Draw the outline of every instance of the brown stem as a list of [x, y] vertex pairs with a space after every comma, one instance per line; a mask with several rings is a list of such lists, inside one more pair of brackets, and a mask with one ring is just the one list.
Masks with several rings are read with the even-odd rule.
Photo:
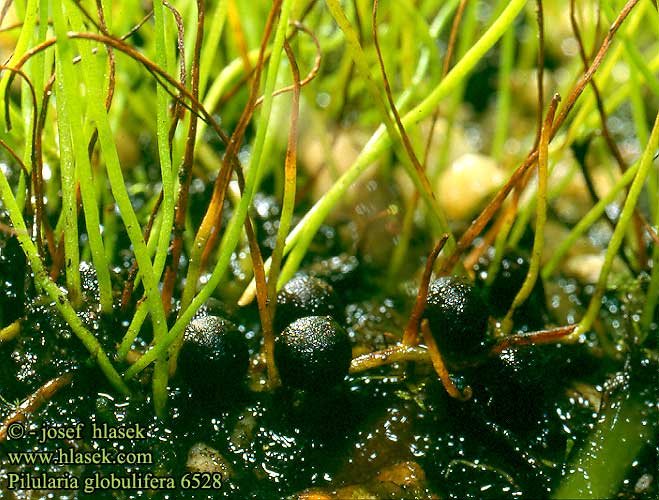
[[[134, 259], [127, 276], [124, 286], [121, 299], [121, 310], [126, 313], [131, 300], [135, 281], [139, 268], [136, 260]], [[162, 188], [152, 210], [146, 225], [143, 236], [145, 242], [148, 242], [157, 213], [163, 200], [163, 192]]]
[[537, 148], [540, 140], [541, 131], [543, 123], [544, 97], [544, 26], [544, 13], [542, 0], [536, 0], [536, 17], [538, 28], [538, 37], [537, 76], [537, 92], [538, 96], [537, 115], [537, 122], [536, 135], [534, 143], [534, 148]]
[[[446, 53], [443, 64], [442, 79], [449, 73], [452, 56], [457, 39], [457, 35], [462, 17], [468, 0], [462, 0], [459, 4], [453, 21]], [[439, 107], [437, 107], [433, 113], [429, 132], [425, 146], [423, 164], [423, 168], [427, 170], [428, 159], [436, 125], [439, 118]], [[416, 188], [408, 210], [416, 210], [420, 194]], [[414, 333], [415, 337], [418, 329], [418, 323]]]
[[419, 161], [401, 119], [394, 100], [381, 51], [378, 38], [377, 27], [377, 12], [379, 0], [374, 0], [372, 15], [372, 26], [373, 40], [385, 89], [387, 99], [406, 152], [419, 178], [421, 185], [429, 200], [436, 200], [433, 190], [431, 186], [425, 170]]
[[497, 219], [478, 244], [464, 259], [464, 268], [471, 273], [479, 258], [492, 246], [498, 235], [502, 227], [516, 212], [516, 204], [512, 204], [505, 208], [502, 214]]
[[[596, 203], [600, 201], [600, 198], [595, 189], [594, 182], [586, 161], [587, 148], [589, 143], [588, 142], [582, 146], [572, 145], [572, 148], [575, 159], [580, 167], [586, 186], [592, 200]], [[620, 257], [629, 269], [629, 270], [633, 272], [633, 267], [621, 245], [618, 253]], [[604, 216], [611, 229], [614, 230], [616, 225], [615, 220], [605, 211]]]
[[[141, 64], [154, 78], [161, 87], [183, 106], [197, 116], [201, 116], [206, 123], [213, 129], [221, 140], [226, 144], [229, 140], [217, 121], [189, 91], [174, 78], [156, 64], [122, 40], [108, 35], [82, 32], [68, 32], [67, 36], [72, 39], [91, 40], [106, 44], [120, 51]], [[55, 45], [57, 38], [51, 38], [29, 49], [16, 64], [17, 69], [21, 67], [31, 58], [37, 54]], [[167, 86], [173, 86], [190, 104], [181, 101], [181, 96], [176, 96]]]
[[[187, 78], [185, 55], [185, 45], [184, 40], [185, 34], [183, 18], [178, 10], [166, 0], [163, 0], [163, 5], [171, 11], [177, 27], [177, 45], [179, 56], [179, 82], [185, 87]], [[178, 117], [182, 110], [180, 109], [180, 100], [176, 100], [175, 104], [176, 108], [174, 115]], [[193, 62], [193, 71], [195, 62]], [[198, 36], [196, 40], [200, 38]], [[198, 66], [198, 61], [196, 63]]]
[[[247, 72], [228, 90], [222, 95], [214, 109], [220, 109], [238, 93], [243, 89], [253, 76], [255, 68], [251, 68], [251, 71]], [[303, 21], [310, 9], [307, 9], [299, 19], [299, 20], [293, 22], [296, 26], [301, 25]], [[297, 36], [297, 29], [287, 36], [286, 40], [290, 43], [295, 36]], [[264, 65], [269, 59], [271, 54], [267, 53], [264, 59]], [[311, 34], [312, 32], [307, 28], [301, 30]], [[305, 78], [302, 85], [306, 84], [307, 77]], [[313, 0], [310, 5], [312, 5], [318, 0]], [[289, 86], [289, 90], [293, 90]], [[315, 38], [315, 35], [311, 35]]]
[[510, 335], [500, 338], [490, 352], [490, 354], [497, 354], [514, 346], [524, 346], [548, 343], [554, 343], [565, 337], [570, 335], [576, 329], [577, 325], [570, 325], [552, 329], [533, 332]]
[[454, 17], [447, 47], [446, 54], [444, 58], [442, 70], [442, 77], [449, 73], [453, 53], [455, 48], [459, 26], [467, 4], [467, 0], [461, 0], [456, 11], [455, 17]]
[[[312, 81], [317, 76], [322, 59], [322, 54], [319, 41], [313, 32], [298, 22], [293, 22], [294, 26], [298, 29], [308, 34], [312, 39], [316, 47], [316, 56], [314, 61], [314, 65], [304, 79], [299, 80], [299, 87], [303, 87]], [[295, 83], [276, 90], [272, 93], [272, 97], [295, 90]], [[259, 106], [264, 100], [265, 96], [261, 95], [256, 101], [255, 106]], [[290, 43], [286, 39], [285, 44]]]
[[[107, 113], [110, 109], [115, 89], [115, 73], [116, 61], [114, 51], [112, 47], [105, 45], [104, 46], [108, 55], [109, 77], [108, 89], [106, 94], [105, 105], [106, 111]], [[97, 0], [96, 2], [99, 19], [98, 29], [107, 36], [108, 32], [101, 1]], [[90, 161], [92, 160], [93, 152], [98, 136], [98, 130], [95, 128], [90, 139], [88, 146], [88, 154]], [[77, 6], [84, 12], [85, 12], [78, 2]]]
[[[175, 210], [174, 229], [174, 235], [171, 247], [171, 259], [167, 267], [163, 281], [162, 300], [166, 316], [169, 315], [178, 266], [182, 250], [183, 235], [189, 195], [189, 189], [191, 182], [197, 126], [197, 118], [196, 114], [191, 114], [186, 139], [184, 157], [179, 170], [179, 178], [180, 186]], [[193, 58], [191, 70], [191, 96], [198, 101], [199, 87], [199, 65], [204, 26], [205, 12], [203, 1], [197, 0], [197, 6], [198, 16]], [[181, 77], [185, 80], [185, 70], [184, 65], [181, 69]], [[186, 83], [180, 82], [183, 87]], [[173, 362], [175, 367], [175, 358]]]
[[24, 421], [31, 415], [33, 415], [42, 406], [55, 396], [57, 392], [70, 384], [73, 378], [73, 373], [66, 373], [47, 382], [39, 388], [14, 410], [0, 425], [0, 443], [6, 439], [8, 430], [11, 424]]
[[[290, 217], [294, 209], [297, 174], [297, 137], [301, 84], [299, 68], [295, 56], [289, 43], [285, 40], [284, 48], [291, 67], [293, 82], [293, 95], [291, 107], [291, 115], [284, 168], [284, 203], [282, 209], [282, 217], [278, 231], [275, 245], [271, 257], [271, 263], [267, 283], [263, 282], [261, 286], [265, 286], [265, 307], [268, 312], [264, 316], [267, 321], [263, 326], [264, 348], [268, 371], [268, 376], [271, 384], [278, 384], [279, 378], [274, 356], [274, 348], [275, 334], [273, 324], [277, 302], [277, 283], [284, 250], [286, 237], [290, 226]], [[257, 295], [258, 293], [258, 280], [257, 282]]]
[[254, 77], [250, 91], [248, 101], [229, 141], [220, 172], [215, 183], [209, 206], [202, 220], [193, 244], [195, 248], [203, 248], [204, 252], [199, 263], [199, 269], [204, 268], [205, 258], [209, 254], [218, 236], [221, 224], [221, 219], [226, 191], [228, 187], [231, 175], [244, 134], [254, 112], [254, 104], [257, 98], [267, 43], [270, 37], [275, 20], [281, 7], [282, 0], [275, 0], [268, 17], [263, 35]]
[[557, 116], [552, 129], [552, 138], [563, 123], [579, 97], [592, 78], [602, 62], [611, 45], [613, 38], [622, 23], [627, 17], [639, 0], [628, 0], [614, 22], [611, 26], [590, 66], [575, 85], [572, 91], [565, 100], [565, 104], [561, 109], [559, 115]]
[[404, 332], [402, 341], [404, 345], [415, 345], [418, 343], [417, 334], [420, 320], [426, 306], [429, 284], [432, 273], [434, 262], [448, 239], [448, 234], [444, 234], [436, 244], [428, 256], [415, 302], [414, 306]]
[[[38, 188], [35, 187], [35, 192], [38, 190], [42, 191], [43, 175], [43, 149], [42, 145], [43, 141], [43, 132], [47, 116], [48, 108], [48, 103], [52, 94], [52, 87], [55, 81], [55, 73], [53, 70], [44, 88], [42, 98], [41, 107], [37, 123], [37, 127], [34, 145], [39, 181], [40, 184]], [[53, 229], [50, 224], [47, 217], [42, 218], [51, 260], [51, 266], [50, 271], [51, 277], [56, 276], [63, 262], [63, 252], [61, 259], [58, 255], [58, 248]], [[36, 194], [38, 200], [44, 198]], [[42, 209], [37, 206], [38, 211]], [[56, 273], [53, 272], [57, 269]]]
[[429, 326], [428, 320], [424, 319], [421, 323], [421, 329], [424, 341], [428, 347], [428, 349], [433, 366], [445, 389], [450, 396], [461, 401], [466, 401], [470, 399], [472, 395], [472, 387], [466, 386], [461, 392], [450, 377], [448, 370], [435, 341]]
[[397, 345], [383, 350], [373, 352], [361, 355], [353, 359], [350, 366], [349, 373], [353, 374], [372, 369], [396, 363], [415, 362], [426, 362], [430, 361], [428, 350], [422, 347], [402, 345]]
[[[43, 219], [43, 200], [42, 187], [43, 183], [42, 170], [39, 165], [34, 147], [30, 150], [30, 157], [32, 165], [32, 174], [28, 172], [24, 164], [7, 144], [3, 142], [3, 145], [18, 162], [25, 176], [32, 179], [32, 184], [35, 190], [36, 205], [35, 210], [35, 224], [37, 249], [43, 259], [43, 243], [41, 235], [41, 222]], [[18, 66], [14, 68], [3, 65], [0, 65], [0, 70], [6, 70], [10, 72], [10, 83], [16, 75], [20, 76], [28, 86], [32, 103], [31, 143], [34, 146], [37, 135], [37, 125], [38, 119], [37, 102], [35, 89], [29, 77]], [[7, 130], [11, 129], [9, 106], [9, 92], [5, 92], [5, 115], [7, 123]], [[28, 195], [26, 198], [26, 205], [30, 208], [29, 213], [31, 209], [30, 197], [30, 184], [28, 184]]]
[[154, 13], [152, 8], [140, 21], [125, 34], [120, 38], [122, 41], [126, 40], [134, 35], [144, 24], [150, 20]]

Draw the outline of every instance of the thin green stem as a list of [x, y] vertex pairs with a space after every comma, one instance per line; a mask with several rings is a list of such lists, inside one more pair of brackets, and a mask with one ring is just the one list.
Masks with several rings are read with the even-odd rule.
[[285, 42], [284, 47], [290, 62], [294, 85], [289, 133], [284, 169], [284, 190], [280, 221], [275, 244], [271, 258], [272, 264], [269, 270], [267, 285], [266, 313], [269, 317], [266, 325], [263, 326], [264, 340], [264, 348], [268, 365], [268, 378], [270, 383], [276, 383], [278, 375], [274, 360], [274, 337], [273, 324], [277, 300], [276, 296], [277, 290], [276, 285], [284, 248], [286, 236], [290, 228], [294, 212], [297, 177], [297, 138], [300, 92], [300, 78], [299, 71], [295, 57], [289, 44]]
[[[118, 206], [130, 240], [132, 244], [137, 262], [142, 276], [153, 324], [155, 342], [157, 343], [167, 334], [167, 326], [163, 307], [158, 287], [158, 283], [140, 227], [127, 192], [116, 147], [110, 127], [107, 114], [102, 102], [91, 101], [89, 110], [91, 117], [95, 120], [99, 134], [99, 141], [106, 165], [107, 174], [115, 200]], [[163, 414], [166, 397], [165, 386], [161, 386], [157, 399], [154, 403], [158, 413]]]
[[[566, 133], [565, 145], [569, 146], [573, 142], [575, 137], [582, 135], [599, 126], [600, 117], [596, 107], [596, 99], [593, 93], [586, 95], [580, 104], [580, 108], [575, 114], [572, 122]], [[598, 71], [598, 81], [605, 82], [614, 80], [611, 76], [622, 55], [624, 49], [622, 45], [616, 45], [607, 56], [607, 60]], [[621, 32], [635, 32], [638, 28], [640, 22], [646, 15], [647, 2], [641, 2], [636, 11], [631, 13], [630, 18], [626, 24], [622, 24], [618, 29]], [[630, 90], [629, 84], [625, 84], [620, 89], [609, 94], [607, 100], [606, 112], [610, 115], [626, 98]], [[655, 57], [649, 65], [655, 71], [659, 64], [659, 57]], [[602, 87], [601, 92], [608, 92], [608, 88]]]
[[515, 31], [511, 29], [504, 33], [501, 41], [499, 75], [498, 73], [496, 120], [495, 119], [496, 126], [491, 148], [491, 156], [498, 161], [501, 161], [504, 151], [504, 145], [509, 133], [509, 126], [511, 110], [511, 75], [514, 61], [515, 51]]
[[76, 189], [77, 179], [75, 173], [75, 168], [70, 111], [66, 95], [63, 57], [58, 47], [56, 65], [56, 101], [58, 116], [58, 128], [60, 151], [60, 163], [62, 202], [61, 212], [63, 221], [64, 237], [65, 273], [67, 290], [69, 295], [71, 304], [75, 307], [79, 307], [81, 300], [81, 283], [79, 269], [80, 262], [78, 236], [78, 225], [76, 201]]
[[[156, 135], [161, 174], [163, 195], [160, 222], [156, 227], [160, 228], [149, 240], [149, 249], [153, 242], [157, 241], [154, 263], [154, 273], [157, 279], [160, 279], [165, 266], [174, 218], [175, 195], [176, 185], [172, 162], [173, 152], [169, 147], [169, 132], [170, 122], [168, 109], [169, 105], [169, 95], [160, 85], [156, 85], [157, 89], [156, 98]], [[166, 19], [162, 4], [158, 1], [154, 6], [154, 23], [156, 27], [155, 48], [156, 64], [161, 67], [168, 67], [167, 54], [164, 48], [166, 44]], [[138, 334], [148, 313], [147, 302], [140, 302], [117, 352], [118, 359], [124, 359]], [[134, 284], [138, 284], [139, 274]]]
[[[535, 207], [536, 198], [531, 198], [525, 203], [523, 207], [517, 210], [516, 219], [507, 242], [509, 247], [513, 248], [517, 247], [525, 232], [532, 214]], [[574, 163], [565, 175], [562, 176], [548, 191], [548, 200], [551, 201], [556, 199], [561, 195], [577, 173], [580, 168]], [[555, 166], [550, 169], [549, 177], [557, 181], [553, 171]], [[542, 274], [543, 279], [547, 278], [543, 271]], [[552, 156], [552, 152], [550, 152], [550, 157]]]
[[[575, 455], [574, 459], [565, 468], [568, 473], [551, 497], [556, 499], [595, 498], [611, 498], [616, 496], [620, 489], [631, 465], [641, 451], [652, 439], [652, 426], [645, 422], [643, 403], [636, 397], [632, 396], [615, 405], [608, 408], [603, 416], [601, 415], [590, 436], [583, 440], [584, 446]], [[601, 459], [607, 457], [606, 461]]]
[[502, 329], [505, 333], [509, 333], [512, 327], [512, 321], [514, 312], [530, 295], [536, 283], [538, 277], [544, 245], [544, 235], [547, 218], [547, 193], [548, 171], [548, 149], [554, 116], [560, 98], [557, 93], [553, 98], [541, 129], [538, 158], [538, 178], [536, 222], [533, 247], [527, 275], [521, 288], [516, 295], [510, 308], [502, 322]]
[[[208, 281], [187, 307], [180, 314], [175, 324], [167, 334], [131, 367], [126, 371], [126, 376], [130, 378], [147, 366], [168, 349], [171, 344], [181, 335], [194, 314], [209, 297], [217, 287], [227, 268], [234, 250], [239, 241], [242, 228], [253, 196], [257, 178], [267, 159], [262, 156], [263, 146], [266, 132], [269, 127], [269, 118], [272, 107], [273, 93], [276, 80], [291, 9], [294, 0], [283, 0], [281, 10], [273, 44], [272, 54], [269, 62], [264, 93], [264, 98], [257, 126], [257, 132], [253, 147], [243, 193], [239, 203], [223, 235], [219, 249], [217, 263]], [[190, 286], [196, 287], [196, 282], [191, 285], [188, 281], [186, 288]]]
[[394, 249], [388, 270], [387, 279], [387, 283], [391, 283], [393, 286], [399, 282], [396, 279], [404, 261], [406, 259], [414, 227], [414, 218], [418, 203], [418, 192], [415, 191], [411, 197], [407, 200], [402, 226], [398, 239], [398, 243]]
[[146, 318], [149, 311], [147, 301], [140, 301], [137, 306], [136, 310], [130, 323], [126, 333], [123, 338], [117, 351], [117, 360], [124, 360], [131, 348], [133, 343], [137, 337], [143, 323]]
[[652, 165], [655, 152], [659, 144], [659, 114], [657, 114], [648, 143], [643, 152], [639, 166], [629, 191], [617, 224], [609, 243], [597, 284], [586, 313], [579, 325], [576, 333], [583, 333], [589, 330], [601, 307], [601, 300], [606, 290], [608, 277], [614, 259], [623, 240], [636, 206], [646, 178]]
[[[101, 308], [104, 313], [108, 314], [112, 312], [112, 289], [108, 262], [101, 232], [98, 198], [87, 149], [87, 135], [84, 131], [82, 104], [75, 89], [79, 88], [78, 71], [73, 65], [73, 43], [66, 35], [66, 22], [61, 5], [52, 9], [55, 28], [58, 35], [58, 50], [60, 55], [57, 62], [61, 67], [58, 83], [59, 97], [65, 99], [66, 114], [59, 118], [70, 121], [66, 127], [71, 133], [73, 156], [76, 166], [89, 244], [98, 282]], [[97, 68], [97, 57], [93, 52], [92, 46], [86, 45], [84, 50], [82, 64], [90, 100], [98, 100], [103, 103], [104, 97], [99, 79], [104, 73]], [[71, 11], [72, 21], [78, 26], [82, 26], [81, 20], [76, 18], [78, 13], [75, 7]]]
[[[284, 1], [278, 0], [272, 5], [261, 41], [259, 55], [251, 85], [248, 100], [232, 135], [227, 141], [227, 147], [219, 174], [216, 180], [209, 205], [194, 238], [194, 243], [189, 255], [186, 281], [181, 300], [181, 310], [187, 309], [197, 290], [197, 284], [201, 271], [219, 234], [220, 223], [219, 222], [232, 170], [241, 167], [237, 158], [238, 149], [243, 140], [246, 129], [254, 114], [265, 60], [265, 50], [273, 28], [276, 22], [273, 54], [270, 60], [265, 86], [265, 98], [261, 110], [254, 149], [249, 162], [257, 168], [251, 168], [248, 176], [260, 166], [267, 135], [267, 123], [271, 116], [274, 88], [276, 83], [279, 63], [281, 59], [281, 52], [285, 38], [288, 20], [290, 15], [290, 4], [286, 2], [287, 12], [283, 11]], [[250, 191], [255, 191], [260, 175], [255, 175], [253, 184], [248, 185]], [[232, 242], [236, 246], [238, 240], [238, 233]], [[171, 285], [166, 278], [165, 283]], [[263, 120], [264, 115], [268, 121]]]
[[[659, 80], [650, 69], [645, 61], [646, 57], [640, 51], [631, 41], [628, 35], [629, 30], [621, 30], [618, 36], [622, 43], [628, 59], [632, 64], [643, 76], [650, 90], [657, 96], [659, 96]], [[603, 2], [602, 7], [608, 18], [610, 23], [616, 16], [611, 5]], [[629, 71], [634, 72], [633, 67]]]
[[651, 325], [654, 319], [654, 315], [657, 304], [659, 300], [659, 265], [656, 265], [659, 261], [659, 246], [655, 246], [653, 249], [652, 257], [654, 264], [651, 274], [650, 283], [646, 295], [645, 303], [644, 303], [640, 321], [641, 329], [640, 329], [642, 338], [637, 339], [641, 344], [645, 339], [650, 331]]
[[607, 194], [599, 200], [577, 224], [554, 251], [550, 259], [544, 266], [541, 273], [542, 279], [548, 279], [562, 261], [565, 255], [576, 242], [603, 214], [607, 206], [614, 201], [625, 188], [634, 178], [638, 170], [640, 164], [637, 163], [629, 167]]
[[495, 251], [494, 256], [488, 267], [486, 283], [487, 285], [491, 285], [494, 281], [499, 271], [504, 255], [508, 241], [508, 237], [513, 226], [517, 212], [516, 207], [509, 206], [504, 208], [505, 212], [505, 219], [502, 223], [496, 236], [494, 245]]
[[[632, 70], [630, 73], [630, 87], [631, 85], [630, 99], [631, 111], [636, 133], [640, 147], [644, 148], [647, 143], [649, 135], [646, 110], [638, 74]], [[656, 217], [656, 205], [659, 195], [657, 192], [657, 175], [654, 168], [650, 175], [650, 181], [648, 184], [649, 197], [651, 201], [650, 206], [650, 212], [653, 219]]]
[[[446, 131], [440, 145], [438, 160], [435, 165], [430, 168], [430, 177], [435, 181], [448, 164], [451, 150], [454, 126], [458, 111], [462, 103], [465, 90], [466, 79], [457, 85], [455, 89], [447, 99], [447, 109], [444, 115], [446, 122]], [[460, 57], [465, 53], [472, 44], [476, 32], [477, 20], [476, 16], [478, 3], [474, 1], [467, 2], [459, 29], [459, 41], [457, 45], [456, 55]], [[444, 60], [444, 68], [449, 68], [450, 61]], [[447, 247], [448, 252], [452, 251], [452, 247]]]
[[[413, 195], [409, 197], [406, 203], [404, 217], [401, 231], [398, 238], [398, 244], [395, 246], [388, 270], [388, 276], [387, 283], [396, 283], [395, 277], [397, 276], [402, 264], [406, 258], [414, 226], [414, 219], [418, 203], [419, 194], [416, 190]], [[426, 30], [430, 41], [437, 39], [445, 27], [449, 25], [450, 16], [458, 6], [459, 0], [453, 0], [445, 4], [431, 24]], [[422, 61], [426, 59], [428, 54], [434, 49], [434, 45], [432, 44], [422, 51], [419, 60], [420, 62], [409, 84], [409, 88], [415, 88], [419, 81], [419, 76], [425, 73], [425, 65]], [[439, 66], [436, 65], [436, 74], [440, 72]], [[424, 164], [427, 162], [427, 156], [428, 152], [426, 150], [426, 157]], [[407, 5], [406, 1], [402, 5]], [[400, 99], [398, 107], [400, 108]], [[423, 71], [419, 71], [422, 67]]]
[[0, 345], [1, 345], [14, 339], [20, 334], [21, 330], [21, 320], [17, 320], [4, 327], [0, 328]]
[[[380, 126], [348, 171], [339, 178], [329, 190], [308, 212], [290, 234], [285, 252], [291, 252], [280, 278], [280, 284], [289, 279], [296, 270], [316, 232], [335, 204], [339, 202], [347, 190], [355, 181], [392, 143], [384, 128]], [[464, 56], [460, 59], [446, 76], [425, 99], [402, 118], [403, 125], [407, 128], [414, 127], [423, 119], [431, 115], [440, 101], [452, 93], [467, 77], [478, 62], [510, 26], [525, 4], [524, 0], [513, 0], [483, 35]]]
[[[205, 96], [203, 103], [204, 108], [210, 111], [214, 110], [232, 82], [234, 82], [244, 71], [243, 59], [237, 58], [224, 66], [212, 83]], [[197, 130], [197, 142], [200, 142], [207, 127], [206, 122], [201, 122]], [[258, 58], [259, 50], [258, 48], [249, 52], [248, 56], [251, 64], [255, 64]]]
[[[156, 254], [154, 261], [154, 279], [158, 282], [164, 269], [174, 220], [175, 192], [175, 184], [169, 138], [170, 121], [168, 110], [168, 95], [161, 85], [156, 85], [157, 89], [156, 98], [156, 129], [158, 152], [161, 170], [163, 199], [161, 229], [158, 233], [158, 242]], [[168, 60], [174, 65], [174, 56], [166, 51], [167, 43], [167, 28], [163, 5], [159, 2], [154, 2], [154, 20], [156, 28], [155, 44], [156, 64], [162, 67], [168, 67]], [[157, 414], [163, 415], [167, 398], [168, 365], [167, 356], [164, 352], [157, 360], [153, 378], [153, 386], [154, 404]], [[125, 356], [146, 315], [146, 307], [141, 311], [137, 311], [120, 348], [119, 357]], [[166, 324], [161, 328], [154, 331], [154, 343], [158, 342], [161, 336], [165, 334], [167, 329]], [[162, 310], [162, 320], [165, 320], [164, 306], [161, 302], [158, 294], [158, 301]], [[125, 349], [123, 356], [121, 348]]]
[[[168, 109], [169, 105], [169, 96], [161, 85], [156, 85], [157, 89], [156, 122], [156, 128], [158, 151], [162, 182], [163, 200], [161, 210], [162, 216], [161, 229], [159, 233], [156, 255], [154, 261], [154, 275], [159, 279], [164, 269], [174, 217], [175, 195], [175, 178], [172, 163], [172, 152], [169, 148], [168, 137], [170, 122]], [[157, 2], [158, 5], [154, 4], [154, 17], [156, 29], [155, 60], [156, 64], [162, 67], [166, 66], [166, 60], [164, 46], [166, 45], [163, 8], [161, 3]]]
[[[226, 19], [227, 13], [228, 0], [218, 0], [212, 20], [207, 30], [206, 41], [202, 50], [200, 62], [199, 95], [204, 96], [211, 71], [211, 67], [214, 61], [218, 56], [218, 48]], [[198, 133], [197, 137], [200, 137]]]

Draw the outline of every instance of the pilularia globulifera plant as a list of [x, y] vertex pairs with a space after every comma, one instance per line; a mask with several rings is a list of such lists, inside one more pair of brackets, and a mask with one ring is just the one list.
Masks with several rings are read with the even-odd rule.
[[[0, 442], [18, 451], [57, 452], [62, 442], [9, 438], [12, 424], [54, 429], [93, 421], [115, 427], [140, 421], [150, 436], [131, 445], [158, 458], [134, 473], [178, 476], [205, 468], [223, 476], [216, 497], [330, 497], [481, 498], [486, 492], [501, 497], [657, 497], [656, 453], [659, 266], [659, 184], [654, 162], [659, 143], [656, 2], [643, 0], [597, 1], [319, 0], [153, 0], [11, 0], [0, 11], [0, 285]], [[125, 449], [129, 443], [80, 440], [66, 450]], [[0, 454], [0, 475], [39, 473], [27, 463], [7, 465]], [[106, 474], [109, 470], [85, 464], [43, 474]], [[93, 494], [114, 499], [121, 495], [107, 488]], [[144, 496], [149, 488], [133, 487], [125, 495]], [[429, 242], [442, 239], [422, 265]], [[0, 497], [13, 496], [2, 482]]]

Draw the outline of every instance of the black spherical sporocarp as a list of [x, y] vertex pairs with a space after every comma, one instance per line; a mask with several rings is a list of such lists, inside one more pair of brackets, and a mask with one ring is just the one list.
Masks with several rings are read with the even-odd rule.
[[178, 370], [182, 377], [194, 391], [201, 394], [226, 393], [233, 392], [237, 386], [241, 386], [248, 368], [249, 356], [248, 349], [244, 335], [230, 322], [220, 317], [208, 315], [194, 318], [186, 329], [178, 360]]
[[344, 329], [334, 320], [328, 316], [310, 316], [293, 321], [277, 338], [275, 344], [275, 359], [282, 383], [286, 386], [298, 389], [312, 389], [317, 390], [332, 387], [341, 382], [348, 372], [351, 360], [352, 352], [348, 335]]
[[473, 361], [486, 353], [491, 343], [487, 337], [488, 308], [477, 289], [463, 278], [453, 276], [451, 277], [442, 277], [430, 284], [427, 296], [427, 302], [423, 317], [428, 319], [430, 329], [441, 353], [450, 362]]
[[331, 285], [319, 278], [301, 274], [288, 281], [277, 294], [277, 306], [275, 316], [275, 330], [280, 333], [284, 328], [296, 320], [307, 316], [331, 316], [336, 319], [340, 312], [338, 296]]

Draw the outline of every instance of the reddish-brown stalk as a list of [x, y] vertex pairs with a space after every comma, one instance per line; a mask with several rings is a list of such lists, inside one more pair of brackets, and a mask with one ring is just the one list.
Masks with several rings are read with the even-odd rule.
[[[197, 115], [191, 113], [186, 139], [183, 161], [179, 169], [179, 190], [175, 210], [173, 237], [171, 248], [171, 258], [165, 272], [162, 290], [162, 300], [166, 317], [169, 313], [175, 285], [179, 262], [182, 252], [183, 234], [185, 227], [185, 220], [188, 203], [189, 189], [192, 177], [192, 170], [197, 127]], [[204, 1], [197, 0], [197, 28], [193, 52], [193, 59], [191, 67], [191, 96], [198, 101], [199, 95], [199, 65], [203, 35], [205, 16]], [[179, 50], [181, 50], [183, 42], [182, 37], [182, 19], [176, 23], [179, 27]], [[185, 89], [185, 66], [181, 66], [181, 84]], [[177, 118], [170, 129], [170, 145], [173, 138], [173, 131]], [[177, 112], [176, 117], [181, 116]], [[175, 364], [175, 359], [171, 362]]]
[[[226, 193], [237, 156], [246, 129], [251, 119], [255, 109], [255, 104], [258, 94], [268, 41], [271, 35], [275, 20], [279, 13], [282, 1], [276, 0], [272, 7], [265, 25], [255, 72], [250, 91], [250, 95], [240, 118], [228, 143], [220, 172], [215, 183], [209, 206], [203, 218], [194, 240], [193, 247], [203, 249], [200, 262], [198, 263], [199, 269], [203, 268], [219, 235], [221, 224], [221, 217]], [[188, 279], [197, 279], [189, 276]], [[191, 266], [193, 257], [191, 255]]]
[[40, 387], [8, 415], [0, 425], [0, 443], [6, 439], [9, 428], [13, 423], [25, 421], [29, 416], [34, 414], [42, 406], [55, 396], [55, 394], [63, 388], [69, 385], [73, 379], [73, 373], [67, 373], [50, 380]]
[[301, 85], [300, 74], [296, 59], [288, 41], [284, 41], [284, 48], [290, 64], [293, 80], [293, 87], [291, 115], [284, 169], [284, 202], [282, 210], [282, 217], [277, 235], [276, 243], [271, 258], [271, 264], [268, 276], [266, 295], [267, 322], [263, 327], [264, 349], [268, 371], [268, 375], [271, 386], [279, 384], [279, 377], [274, 357], [274, 348], [275, 334], [273, 326], [277, 302], [277, 283], [283, 255], [287, 233], [290, 227], [290, 217], [294, 208], [297, 176], [297, 135]]
[[569, 325], [548, 330], [544, 330], [532, 332], [509, 335], [500, 338], [490, 352], [492, 354], [497, 354], [514, 346], [524, 346], [547, 343], [555, 343], [556, 341], [569, 335], [576, 329], [577, 325]]
[[465, 401], [470, 399], [472, 395], [472, 389], [467, 385], [461, 392], [450, 377], [448, 370], [436, 343], [429, 326], [428, 319], [424, 319], [421, 323], [421, 329], [424, 341], [427, 346], [433, 366], [445, 389], [450, 396], [461, 401]]
[[227, 8], [227, 16], [236, 44], [239, 55], [242, 60], [245, 73], [251, 73], [251, 65], [249, 57], [249, 50], [242, 24], [241, 25], [240, 17], [235, 0], [229, 0]]
[[444, 234], [433, 248], [428, 256], [415, 302], [403, 335], [402, 341], [404, 345], [416, 345], [418, 342], [418, 336], [419, 322], [426, 307], [428, 290], [434, 263], [445, 244], [448, 239], [448, 234]]
[[[137, 260], [134, 258], [132, 264], [127, 276], [122, 293], [121, 300], [121, 309], [124, 313], [127, 311], [131, 300], [134, 287], [135, 280], [137, 276], [138, 268]], [[163, 191], [161, 190], [152, 209], [148, 220], [144, 230], [143, 236], [145, 241], [148, 241], [159, 209], [163, 200]]]

